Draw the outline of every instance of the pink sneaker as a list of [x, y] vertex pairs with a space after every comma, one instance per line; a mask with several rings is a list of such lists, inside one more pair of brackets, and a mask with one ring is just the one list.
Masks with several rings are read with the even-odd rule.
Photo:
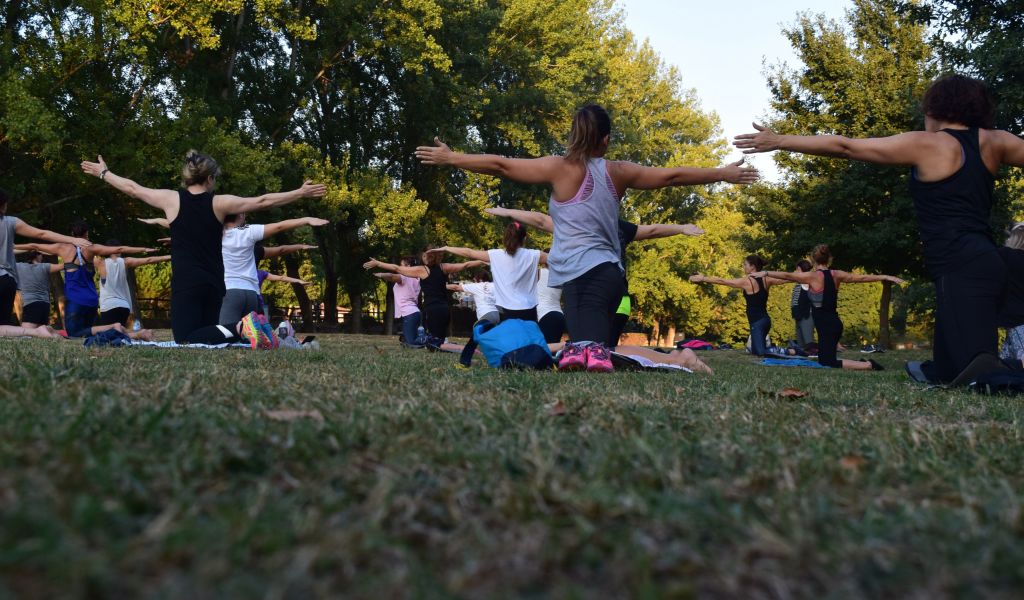
[[586, 358], [586, 371], [591, 372], [609, 373], [614, 370], [610, 354], [606, 347], [602, 344], [593, 344], [585, 348]]
[[575, 344], [569, 343], [564, 348], [558, 366], [559, 371], [577, 371], [584, 370], [587, 365], [587, 359], [585, 349]]

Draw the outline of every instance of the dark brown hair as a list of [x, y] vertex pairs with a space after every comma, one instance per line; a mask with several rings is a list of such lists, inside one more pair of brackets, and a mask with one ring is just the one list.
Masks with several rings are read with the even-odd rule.
[[809, 260], [802, 259], [797, 262], [797, 267], [800, 271], [807, 272], [812, 271], [812, 266]]
[[953, 74], [942, 77], [934, 82], [925, 93], [922, 102], [924, 114], [938, 120], [965, 125], [971, 127], [990, 129], [994, 127], [995, 115], [995, 103], [985, 83], [979, 80], [960, 75]]
[[443, 261], [443, 253], [427, 253], [427, 251], [437, 248], [438, 246], [431, 244], [425, 247], [423, 251], [423, 266], [430, 267], [440, 265]]
[[833, 257], [830, 252], [828, 245], [824, 244], [820, 244], [815, 246], [812, 252], [811, 257], [816, 264], [828, 266], [831, 262]]
[[589, 104], [577, 110], [573, 119], [565, 156], [566, 160], [574, 162], [583, 162], [595, 155], [605, 137], [609, 136], [611, 131], [611, 122], [607, 111], [601, 106], [594, 104]]
[[514, 256], [519, 248], [523, 247], [527, 234], [526, 228], [518, 222], [512, 221], [506, 228], [503, 235], [503, 242], [505, 250], [509, 255]]
[[17, 262], [28, 263], [32, 263], [37, 258], [43, 255], [39, 252], [34, 250], [19, 254], [16, 258]]
[[411, 255], [402, 256], [399, 261], [400, 265], [402, 262], [406, 263], [406, 266], [419, 266], [419, 261], [418, 257]]
[[205, 154], [200, 153], [195, 150], [189, 150], [186, 156], [185, 162], [182, 171], [182, 180], [184, 187], [188, 187], [192, 185], [201, 185], [206, 183], [211, 177], [215, 179], [220, 176], [221, 170], [217, 162], [211, 157]]
[[764, 260], [760, 256], [756, 255], [747, 255], [744, 260], [754, 268], [756, 272], [762, 271], [764, 267]]
[[72, 224], [70, 230], [72, 236], [79, 238], [85, 237], [89, 233], [89, 228], [87, 222], [83, 220], [79, 219]]
[[0, 218], [2, 218], [6, 215], [6, 211], [7, 205], [9, 201], [9, 196], [8, 192], [4, 189], [0, 188]]

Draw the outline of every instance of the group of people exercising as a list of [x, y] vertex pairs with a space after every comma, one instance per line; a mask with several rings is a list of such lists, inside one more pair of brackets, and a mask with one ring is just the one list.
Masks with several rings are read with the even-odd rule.
[[[617, 348], [621, 324], [629, 311], [624, 248], [633, 240], [670, 235], [700, 235], [693, 225], [634, 225], [619, 219], [619, 204], [627, 191], [716, 183], [751, 184], [759, 175], [740, 161], [717, 168], [652, 168], [630, 162], [606, 160], [613, 128], [606, 110], [592, 103], [574, 113], [565, 154], [532, 159], [455, 152], [436, 137], [432, 145], [418, 147], [414, 155], [425, 165], [460, 169], [528, 184], [546, 185], [551, 191], [547, 214], [493, 209], [489, 213], [514, 219], [505, 230], [504, 247], [490, 250], [438, 247], [396, 265], [370, 259], [365, 266], [390, 272], [384, 276], [395, 283], [398, 316], [411, 317], [419, 287], [424, 296], [425, 325], [440, 338], [447, 329], [448, 276], [475, 265], [490, 264], [493, 283], [466, 289], [476, 297], [489, 287], [494, 303], [480, 318], [542, 320], [556, 312], [562, 314], [569, 341], [560, 350], [559, 365], [566, 370], [610, 371], [609, 351]], [[755, 123], [755, 132], [737, 136], [733, 143], [746, 154], [779, 150], [909, 167], [925, 262], [936, 288], [934, 359], [920, 366], [926, 381], [952, 382], [968, 367], [998, 369], [998, 328], [1024, 324], [1023, 250], [996, 246], [989, 229], [995, 176], [1001, 165], [1024, 166], [1024, 139], [993, 128], [994, 104], [983, 82], [953, 74], [935, 81], [924, 96], [925, 130], [878, 138], [855, 139], [837, 135], [805, 136], [782, 135]], [[174, 339], [181, 343], [219, 343], [244, 339], [256, 347], [271, 347], [275, 340], [256, 310], [260, 279], [250, 254], [271, 226], [244, 226], [244, 214], [325, 195], [325, 186], [308, 182], [296, 190], [249, 198], [213, 193], [220, 170], [211, 157], [190, 151], [183, 170], [182, 190], [150, 189], [110, 171], [103, 159], [82, 162], [83, 171], [162, 212], [171, 233], [171, 317]], [[743, 279], [726, 279], [696, 275], [690, 280], [739, 287], [747, 300], [754, 352], [763, 352], [763, 335], [770, 326], [764, 304], [769, 287], [785, 281], [807, 286], [822, 365], [855, 369], [873, 369], [871, 362], [839, 360], [834, 353], [843, 329], [835, 307], [840, 284], [903, 280], [887, 275], [858, 275], [832, 269], [829, 249], [821, 245], [812, 252], [810, 269], [787, 272], [765, 271], [756, 256], [746, 259]], [[0, 217], [0, 317], [10, 313], [9, 295], [19, 286], [12, 245], [15, 233], [56, 245], [42, 249], [62, 256], [73, 285], [96, 256], [113, 256], [117, 267], [102, 263], [108, 276], [137, 263], [116, 263], [118, 254], [148, 249], [92, 245], [87, 239], [34, 229], [14, 217]], [[527, 225], [553, 232], [553, 246], [546, 252], [524, 247]], [[419, 325], [415, 316], [403, 326], [405, 339], [412, 340]], [[673, 359], [699, 369], [703, 364], [691, 354]], [[323, 225], [321, 220], [307, 219], [277, 226]], [[471, 259], [461, 263], [442, 262], [447, 253]], [[78, 316], [79, 298], [68, 296]]]

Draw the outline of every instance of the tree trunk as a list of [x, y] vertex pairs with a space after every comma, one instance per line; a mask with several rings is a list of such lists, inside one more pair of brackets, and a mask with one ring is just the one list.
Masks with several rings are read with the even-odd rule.
[[134, 268], [126, 268], [126, 280], [128, 287], [132, 314], [135, 321], [139, 321], [141, 324], [141, 312], [138, 301], [136, 272]]
[[392, 283], [386, 283], [386, 302], [384, 319], [385, 335], [389, 336], [393, 335], [394, 325], [394, 295], [393, 291], [394, 287]]
[[351, 307], [350, 317], [352, 318], [352, 324], [350, 330], [351, 333], [356, 334], [362, 333], [362, 297], [361, 292], [354, 290], [348, 290]]
[[64, 295], [63, 286], [63, 280], [60, 273], [51, 273], [50, 279], [53, 295], [57, 308], [57, 314], [60, 322], [55, 324], [55, 328], [64, 329], [63, 319], [66, 300]]
[[892, 283], [888, 281], [884, 281], [879, 310], [879, 332], [877, 344], [884, 348], [889, 349], [891, 343], [890, 334], [889, 317], [892, 294]]
[[670, 325], [666, 334], [665, 337], [664, 343], [660, 344], [663, 347], [670, 347], [674, 346], [675, 339], [676, 333], [676, 329], [675, 325]]
[[[314, 330], [313, 323], [313, 314], [311, 301], [305, 287], [298, 284], [292, 284], [293, 291], [299, 304], [300, 312], [302, 316], [302, 325], [301, 330], [304, 332], [310, 332]], [[296, 255], [290, 254], [282, 255], [286, 268], [286, 272], [288, 276], [296, 279], [300, 278], [299, 268], [300, 264]]]
[[651, 334], [648, 339], [648, 343], [651, 344], [658, 345], [660, 342], [660, 324], [658, 321], [654, 321]]

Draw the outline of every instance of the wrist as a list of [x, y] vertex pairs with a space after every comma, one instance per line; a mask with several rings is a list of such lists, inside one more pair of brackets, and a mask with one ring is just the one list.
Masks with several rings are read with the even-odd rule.
[[109, 168], [105, 167], [100, 171], [99, 178], [101, 181], [105, 180], [105, 176], [110, 172]]

